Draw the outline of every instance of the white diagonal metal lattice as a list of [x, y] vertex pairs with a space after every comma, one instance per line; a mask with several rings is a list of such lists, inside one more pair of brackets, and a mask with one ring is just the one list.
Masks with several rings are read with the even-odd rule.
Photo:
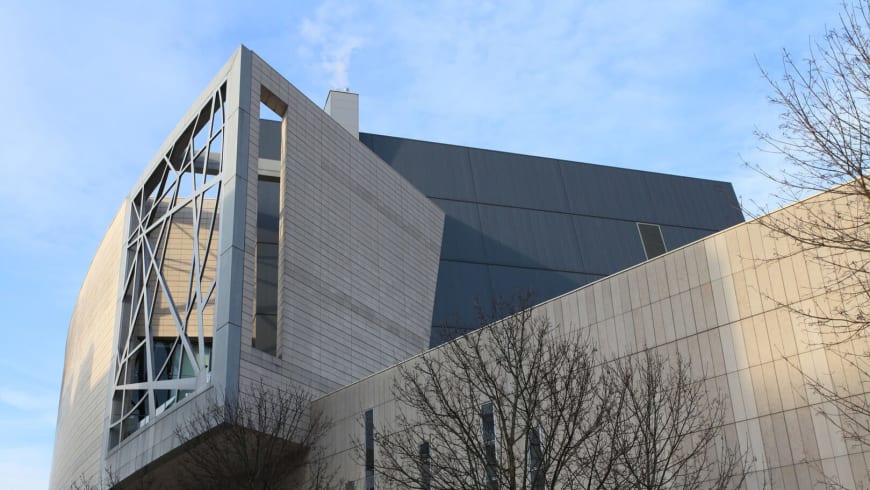
[[109, 444], [111, 448], [151, 421], [165, 410], [208, 382], [212, 335], [214, 327], [218, 237], [223, 160], [224, 107], [226, 85], [217, 90], [160, 161], [149, 177], [132, 197], [129, 230], [126, 245], [128, 253], [116, 357]]

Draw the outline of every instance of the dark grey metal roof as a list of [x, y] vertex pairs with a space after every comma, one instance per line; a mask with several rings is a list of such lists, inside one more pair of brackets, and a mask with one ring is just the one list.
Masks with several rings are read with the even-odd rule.
[[443, 144], [365, 133], [360, 133], [360, 140], [447, 213], [433, 320], [433, 346], [444, 340], [440, 325], [476, 326], [475, 297], [484, 305], [500, 295], [509, 295], [517, 291], [533, 290], [536, 301], [543, 301], [646, 260], [636, 223], [659, 224], [668, 249], [674, 249], [744, 220], [732, 187], [729, 183]]

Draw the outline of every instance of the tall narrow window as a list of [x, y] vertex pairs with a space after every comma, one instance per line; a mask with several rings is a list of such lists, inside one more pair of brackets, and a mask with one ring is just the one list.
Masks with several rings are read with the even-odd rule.
[[283, 129], [277, 132], [266, 128], [275, 128], [275, 121], [282, 121], [282, 115], [286, 110], [286, 105], [262, 86], [260, 109], [260, 151], [258, 168], [257, 197], [256, 285], [252, 342], [255, 348], [273, 355], [277, 355], [278, 343], [278, 299], [279, 285], [278, 268], [280, 245], [280, 205], [281, 183], [280, 179], [283, 156]]
[[493, 406], [491, 402], [486, 402], [481, 407], [481, 417], [484, 455], [486, 486], [489, 489], [498, 489], [498, 473], [497, 460], [496, 437], [494, 418]]
[[428, 442], [423, 442], [419, 447], [420, 480], [421, 489], [428, 490], [431, 488], [431, 471], [430, 448]]
[[546, 477], [544, 473], [541, 469], [541, 462], [543, 457], [540, 431], [537, 427], [529, 430], [527, 444], [528, 442], [528, 462], [530, 486], [532, 490], [545, 490], [545, 483]]
[[637, 223], [638, 229], [647, 259], [650, 259], [668, 252], [659, 225], [642, 223]]
[[278, 263], [279, 243], [280, 181], [276, 178], [260, 175], [258, 181], [256, 268], [256, 281], [255, 312], [253, 336], [253, 346], [262, 351], [275, 355], [277, 346]]
[[374, 464], [374, 427], [373, 410], [367, 410], [365, 413], [365, 490], [372, 490], [375, 488], [374, 477], [375, 473]]

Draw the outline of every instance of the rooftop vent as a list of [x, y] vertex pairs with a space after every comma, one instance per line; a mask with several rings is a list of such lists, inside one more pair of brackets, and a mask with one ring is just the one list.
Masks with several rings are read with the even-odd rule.
[[359, 138], [359, 107], [358, 94], [347, 91], [342, 91], [330, 90], [328, 94], [324, 108], [324, 111], [355, 137]]

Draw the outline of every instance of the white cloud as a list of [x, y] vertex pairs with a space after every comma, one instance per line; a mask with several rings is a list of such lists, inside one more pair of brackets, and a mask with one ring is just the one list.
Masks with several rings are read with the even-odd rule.
[[[584, 143], [605, 143], [637, 125], [649, 130], [671, 127], [670, 115], [679, 101], [668, 88], [694, 64], [705, 61], [701, 53], [688, 41], [697, 31], [696, 25], [710, 15], [710, 8], [701, 8], [697, 2], [669, 4], [669, 8], [639, 4], [629, 7], [607, 3], [548, 2], [494, 9], [474, 5], [398, 3], [383, 7], [378, 24], [385, 38], [378, 47], [395, 50], [410, 80], [379, 101], [383, 106], [372, 111], [383, 115], [378, 124], [397, 127], [401, 135], [416, 126], [421, 136], [464, 144], [479, 145], [578, 159], [588, 159]], [[619, 163], [621, 159], [607, 146], [612, 157], [601, 163]]]
[[320, 5], [312, 18], [306, 18], [301, 22], [300, 31], [303, 39], [310, 45], [309, 49], [315, 50], [319, 59], [319, 67], [328, 75], [330, 88], [337, 89], [345, 89], [350, 87], [349, 74], [351, 58], [354, 51], [363, 45], [364, 40], [361, 35], [351, 32], [350, 28], [354, 26], [355, 11], [351, 5], [329, 1]]

